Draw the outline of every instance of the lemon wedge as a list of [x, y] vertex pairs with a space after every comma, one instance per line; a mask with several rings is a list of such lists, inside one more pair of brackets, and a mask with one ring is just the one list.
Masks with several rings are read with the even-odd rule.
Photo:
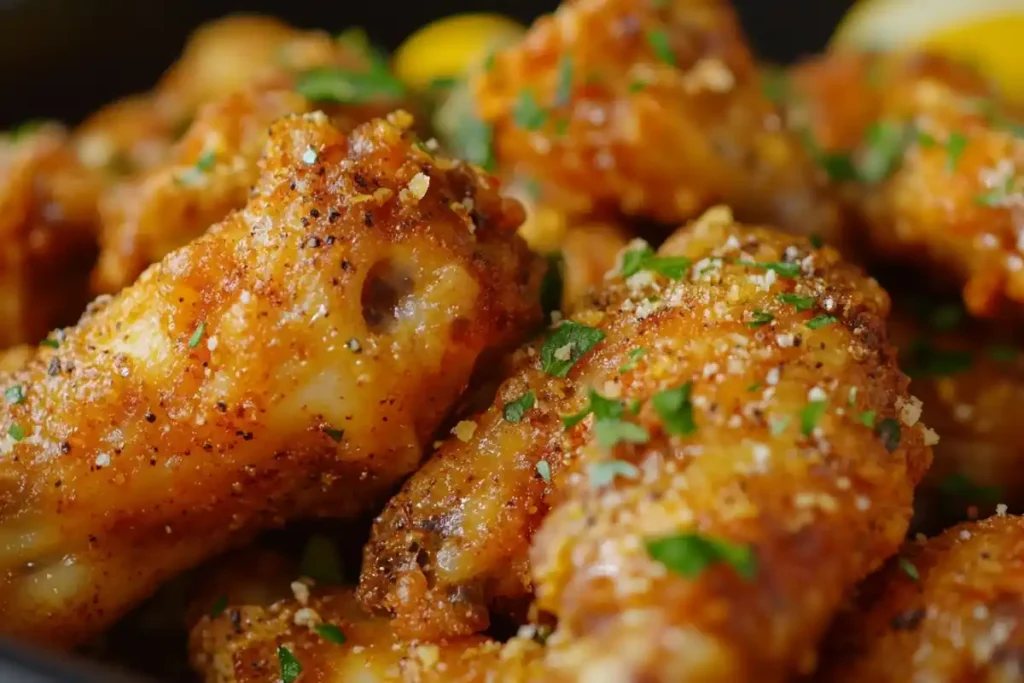
[[830, 47], [878, 50], [911, 49], [926, 49], [950, 56], [973, 65], [1000, 85], [1006, 94], [1015, 100], [1024, 100], [1024, 0], [861, 0], [844, 17], [830, 43]]
[[395, 53], [393, 65], [396, 76], [414, 90], [423, 90], [438, 81], [460, 78], [474, 64], [486, 58], [490, 53], [519, 39], [525, 32], [525, 28], [520, 24], [502, 15], [482, 13], [457, 15], [436, 21], [423, 27], [407, 38]]

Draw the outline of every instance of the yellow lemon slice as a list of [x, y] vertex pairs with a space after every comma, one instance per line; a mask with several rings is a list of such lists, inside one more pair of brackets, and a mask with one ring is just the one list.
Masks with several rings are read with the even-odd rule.
[[405, 40], [395, 53], [393, 65], [397, 77], [413, 89], [425, 89], [436, 81], [459, 78], [475, 63], [485, 58], [494, 50], [518, 40], [525, 33], [525, 28], [513, 20], [498, 14], [462, 14], [438, 20], [420, 29]]
[[830, 47], [882, 50], [924, 48], [948, 55], [971, 64], [996, 81], [1008, 96], [1024, 101], [1024, 0], [862, 0], [853, 7], [840, 24], [830, 43]]

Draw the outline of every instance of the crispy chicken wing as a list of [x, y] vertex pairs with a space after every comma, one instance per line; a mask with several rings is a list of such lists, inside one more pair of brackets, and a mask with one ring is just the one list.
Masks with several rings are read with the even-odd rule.
[[19, 373], [0, 376], [7, 399], [0, 414], [0, 609], [4, 633], [62, 644], [76, 643], [108, 625], [165, 579], [257, 531], [296, 516], [347, 515], [363, 509], [418, 464], [423, 448], [463, 388], [481, 351], [513, 342], [539, 315], [535, 290], [539, 265], [514, 232], [523, 215], [519, 205], [498, 195], [495, 181], [460, 163], [425, 153], [407, 129], [411, 117], [401, 112], [346, 135], [331, 126], [323, 113], [285, 119], [273, 127], [256, 190], [248, 205], [150, 270], [117, 297], [99, 300], [77, 327], [59, 334]]
[[1024, 297], [1024, 154], [1023, 119], [1008, 108], [986, 84], [970, 70], [931, 55], [868, 55], [839, 53], [827, 55], [796, 69], [792, 76], [790, 125], [803, 131], [863, 222], [874, 260], [921, 267], [942, 287], [961, 288], [965, 305], [975, 316], [992, 316], [1019, 309]]
[[996, 516], [982, 521], [953, 527], [936, 538], [908, 544], [902, 553], [862, 586], [854, 611], [837, 620], [824, 655], [823, 667], [816, 680], [831, 683], [900, 683], [924, 681], [931, 683], [1011, 683], [1024, 677], [1024, 519], [1014, 516]]
[[102, 174], [108, 182], [114, 182], [125, 175], [150, 169], [165, 161], [173, 143], [183, 127], [181, 122], [172, 121], [157, 105], [153, 96], [147, 93], [125, 97], [103, 107], [86, 119], [74, 132], [73, 143], [80, 162], [88, 168]]
[[[668, 241], [655, 260], [641, 249], [624, 255], [621, 267], [636, 273], [613, 281], [544, 341], [521, 349], [516, 370], [500, 388], [495, 404], [447, 443], [410, 479], [376, 522], [365, 557], [360, 596], [366, 606], [394, 613], [399, 633], [431, 638], [472, 633], [488, 626], [488, 609], [524, 601], [534, 587], [538, 606], [560, 619], [538, 680], [596, 680], [600, 672], [612, 672], [606, 680], [686, 681], [778, 680], [814, 664], [814, 647], [846, 590], [897, 549], [909, 524], [912, 489], [929, 464], [928, 433], [907, 410], [906, 383], [885, 340], [886, 293], [829, 249], [812, 249], [805, 241], [733, 224], [727, 210], [716, 210]], [[723, 565], [687, 579], [665, 568], [644, 546], [675, 537], [733, 548], [757, 567], [743, 576]]]
[[497, 53], [492, 65], [478, 74], [474, 84], [478, 114], [493, 127], [495, 156], [503, 172], [538, 180], [553, 201], [581, 214], [614, 212], [678, 224], [718, 201], [729, 203], [742, 219], [771, 221], [793, 230], [839, 239], [836, 207], [820, 188], [816, 170], [796, 137], [784, 130], [773, 105], [762, 94], [759, 76], [732, 10], [721, 0], [572, 0], [554, 14], [538, 20], [521, 43]]
[[46, 124], [37, 129], [0, 136], [0, 321], [0, 349], [20, 343], [36, 343], [51, 329], [74, 321], [86, 304], [88, 273], [95, 256], [96, 204], [99, 188], [95, 178], [80, 165], [70, 147], [67, 133], [58, 125]]

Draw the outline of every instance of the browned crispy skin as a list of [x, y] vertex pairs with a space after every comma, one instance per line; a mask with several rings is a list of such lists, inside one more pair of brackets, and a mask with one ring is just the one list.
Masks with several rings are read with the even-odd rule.
[[[502, 171], [536, 179], [555, 201], [578, 213], [615, 212], [678, 224], [718, 201], [729, 203], [741, 218], [775, 223], [789, 229], [839, 240], [836, 207], [820, 188], [816, 170], [796, 137], [784, 130], [772, 104], [763, 95], [757, 70], [731, 8], [723, 0], [576, 0], [564, 3], [555, 14], [539, 19], [522, 42], [497, 54], [493, 65], [479, 74], [474, 84], [479, 115], [494, 125], [495, 154]], [[543, 113], [532, 122], [523, 98], [529, 98]]]
[[73, 140], [76, 152], [81, 163], [88, 168], [103, 173], [110, 182], [122, 176], [154, 167], [165, 160], [175, 139], [182, 127], [182, 121], [175, 122], [157, 106], [154, 97], [147, 93], [125, 97], [103, 107], [94, 113], [75, 129]]
[[88, 272], [95, 257], [96, 204], [99, 188], [97, 180], [80, 165], [70, 147], [67, 133], [59, 126], [48, 124], [36, 130], [13, 135], [0, 135], [0, 321], [0, 349], [20, 343], [36, 343], [51, 329], [74, 321], [86, 304]]
[[[0, 610], [5, 634], [70, 645], [100, 631], [171, 575], [263, 529], [296, 516], [345, 516], [364, 508], [417, 465], [424, 446], [464, 387], [480, 352], [514, 341], [536, 318], [537, 262], [515, 234], [522, 208], [499, 196], [495, 182], [462, 164], [424, 153], [407, 130], [408, 114], [372, 121], [348, 136], [331, 126], [322, 113], [275, 123], [265, 154], [260, 181], [248, 206], [148, 271], [120, 296], [99, 301], [79, 325], [60, 334], [58, 349], [43, 348], [24, 371], [0, 377], [4, 389], [19, 386], [25, 401], [4, 402], [0, 416]], [[319, 153], [312, 165], [302, 158], [310, 146]]]
[[[864, 164], [891, 154], [891, 170], [883, 163], [882, 172], [845, 183], [842, 190], [864, 224], [872, 259], [929, 272], [938, 285], [961, 290], [966, 307], [976, 316], [996, 316], [1007, 312], [1019, 314], [1024, 295], [1024, 243], [1019, 237], [1024, 221], [1024, 138], [1019, 134], [1021, 121], [973, 71], [932, 55], [867, 55], [840, 53], [827, 55], [797, 68], [792, 75], [790, 124], [811, 133], [821, 150], [850, 155]], [[870, 127], [881, 124], [896, 132], [887, 142], [872, 141]]]
[[[376, 523], [365, 556], [360, 595], [366, 605], [393, 613], [400, 633], [431, 638], [471, 633], [488, 625], [488, 608], [526, 599], [534, 586], [538, 606], [559, 618], [542, 680], [588, 680], [600, 670], [614, 671], [611, 680], [686, 681], [779, 680], [813, 665], [815, 644], [846, 591], [897, 549], [909, 524], [912, 489], [931, 461], [921, 425], [900, 408], [909, 401], [906, 383], [885, 340], [886, 293], [828, 248], [814, 250], [805, 242], [767, 230], [739, 227], [720, 209], [672, 237], [661, 253], [689, 256], [695, 263], [682, 283], [640, 272], [625, 283], [617, 277], [571, 320], [603, 329], [608, 337], [575, 365], [565, 380], [544, 375], [538, 363], [538, 343], [524, 348], [491, 409], [477, 417], [471, 439], [451, 438], [391, 501]], [[761, 569], [749, 584], [724, 567], [710, 570], [694, 581], [669, 573], [645, 554], [644, 539], [688, 529], [752, 546]], [[583, 407], [588, 388], [643, 404], [634, 419], [651, 433], [650, 443], [604, 452], [591, 441], [592, 417], [567, 432], [560, 418]], [[662, 422], [648, 401], [657, 392], [691, 382], [697, 431], [691, 437], [665, 436]], [[613, 488], [590, 489], [589, 467], [612, 456], [636, 464], [640, 480], [618, 479]], [[537, 405], [516, 425], [502, 418], [502, 406], [532, 389]], [[861, 416], [869, 410], [901, 432], [892, 453]], [[799, 263], [800, 277], [782, 278], [735, 261]], [[810, 400], [827, 400], [825, 412], [807, 437], [802, 419]], [[777, 298], [785, 292], [813, 298], [813, 310], [801, 311]], [[635, 348], [648, 349], [631, 370], [619, 371]], [[755, 309], [775, 315], [768, 325], [751, 326]], [[811, 330], [808, 322], [818, 315], [834, 315], [834, 323]], [[541, 460], [550, 468], [550, 484], [536, 469]]]
[[932, 683], [1008, 683], [1022, 680], [1024, 669], [1024, 519], [1016, 516], [994, 516], [983, 521], [959, 525], [932, 539], [908, 544], [901, 554], [862, 586], [854, 609], [836, 622], [823, 657], [823, 666], [815, 680], [831, 683], [851, 682], [898, 683], [923, 680]]

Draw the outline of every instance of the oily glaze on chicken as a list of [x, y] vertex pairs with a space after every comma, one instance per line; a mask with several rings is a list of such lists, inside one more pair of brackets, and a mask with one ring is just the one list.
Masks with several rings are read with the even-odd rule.
[[418, 147], [408, 114], [399, 113], [344, 135], [319, 114], [288, 118], [273, 126], [256, 192], [247, 206], [150, 270], [117, 297], [98, 300], [78, 326], [53, 336], [24, 370], [0, 377], [6, 399], [0, 417], [0, 609], [6, 634], [69, 646], [97, 633], [178, 571], [293, 516], [344, 516], [363, 510], [416, 465], [439, 423], [464, 388], [480, 352], [515, 340], [537, 317], [537, 264], [514, 232], [523, 215], [519, 206], [498, 196], [494, 180]]
[[819, 188], [816, 170], [796, 137], [784, 130], [772, 104], [762, 95], [759, 75], [731, 7], [721, 0], [576, 0], [564, 3], [556, 13], [538, 20], [520, 43], [496, 54], [492, 64], [477, 75], [474, 85], [477, 114], [493, 128], [494, 158], [504, 174], [535, 179], [554, 202], [582, 214], [614, 212], [678, 225], [716, 202], [728, 202], [742, 219], [770, 221], [788, 229], [839, 240], [836, 206]]
[[[401, 635], [434, 638], [474, 633], [488, 626], [488, 609], [522, 605], [534, 590], [538, 607], [559, 619], [537, 680], [588, 680], [603, 670], [616, 673], [609, 680], [680, 681], [780, 680], [813, 667], [815, 646], [846, 591], [897, 549], [909, 524], [912, 489], [929, 464], [928, 434], [907, 407], [911, 402], [883, 328], [890, 301], [877, 284], [840, 260], [838, 254], [771, 231], [736, 226], [727, 211], [717, 210], [677, 234], [625, 282], [619, 276], [572, 315], [568, 330], [519, 351], [517, 365], [489, 410], [461, 427], [407, 483], [376, 522], [366, 553], [360, 589], [364, 605], [394, 614]], [[722, 564], [689, 579], [675, 574], [647, 553], [645, 543], [690, 533], [738, 548], [758, 569], [747, 575]], [[589, 405], [601, 414], [564, 421]], [[625, 254], [621, 264], [631, 271], [637, 255]]]
[[863, 223], [871, 259], [929, 273], [939, 286], [961, 291], [967, 309], [975, 316], [988, 317], [1019, 313], [1024, 294], [1024, 119], [1011, 109], [971, 70], [931, 55], [872, 55], [837, 53], [824, 56], [797, 68], [789, 79], [790, 125], [806, 138]]
[[862, 586], [852, 611], [838, 620], [824, 653], [823, 668], [815, 680], [825, 683], [904, 683], [912, 680], [933, 683], [1009, 683], [1024, 678], [1024, 518], [1001, 515], [951, 528], [935, 538], [907, 544], [902, 552]]

